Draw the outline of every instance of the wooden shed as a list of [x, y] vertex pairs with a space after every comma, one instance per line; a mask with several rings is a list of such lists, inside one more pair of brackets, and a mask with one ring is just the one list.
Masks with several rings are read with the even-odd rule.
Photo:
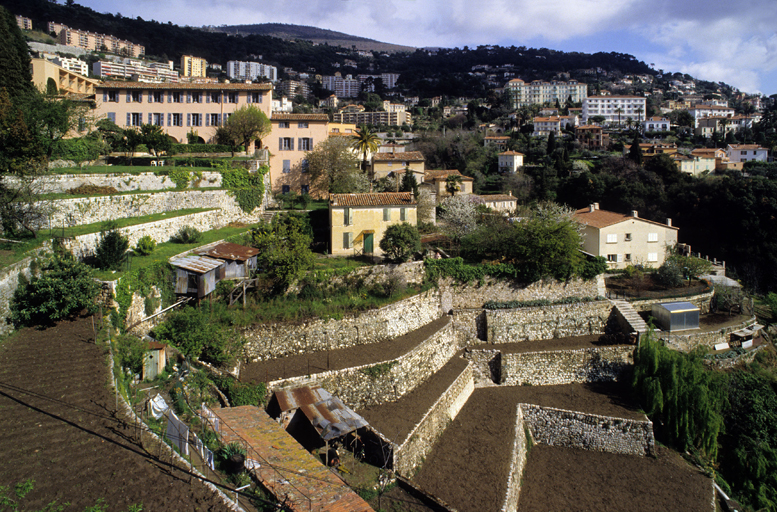
[[189, 255], [169, 261], [176, 269], [176, 281], [175, 290], [176, 294], [202, 298], [214, 291], [218, 282], [224, 278], [227, 264], [224, 260], [203, 256]]
[[259, 250], [254, 248], [227, 242], [222, 242], [215, 246], [199, 252], [199, 256], [207, 256], [225, 261], [225, 275], [224, 279], [234, 279], [247, 278], [251, 276], [251, 272], [255, 270], [257, 266], [257, 257]]
[[166, 352], [166, 345], [158, 342], [149, 342], [147, 348], [144, 359], [142, 380], [152, 380], [163, 372], [167, 363]]

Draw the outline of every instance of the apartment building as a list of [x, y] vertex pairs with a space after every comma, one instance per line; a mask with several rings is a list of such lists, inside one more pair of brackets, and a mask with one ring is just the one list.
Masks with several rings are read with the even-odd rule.
[[309, 98], [311, 93], [309, 85], [305, 81], [293, 80], [284, 80], [279, 83], [278, 89], [280, 93], [288, 97], [292, 98], [298, 95], [302, 95], [305, 99]]
[[298, 194], [308, 193], [317, 198], [327, 197], [327, 191], [315, 189], [312, 185], [307, 167], [306, 154], [314, 148], [316, 144], [328, 138], [328, 116], [324, 114], [300, 114], [273, 112], [271, 120], [272, 126], [271, 135], [266, 139], [271, 152], [270, 163], [270, 174], [273, 193], [283, 193], [294, 192]]
[[694, 117], [694, 128], [698, 128], [700, 119], [711, 117], [733, 117], [735, 114], [735, 110], [731, 107], [715, 105], [697, 105], [687, 111]]
[[21, 30], [32, 30], [33, 28], [31, 19], [23, 16], [17, 15], [15, 17], [17, 25], [18, 25]]
[[373, 125], [401, 126], [402, 124], [412, 125], [412, 115], [406, 111], [384, 112], [386, 111], [378, 112], [350, 111], [346, 109], [340, 112], [333, 114], [333, 122], [338, 123]]
[[183, 55], [180, 60], [181, 76], [186, 77], [206, 77], [207, 66], [207, 62], [205, 59], [188, 55]]
[[46, 91], [49, 78], [53, 79], [57, 85], [59, 92], [67, 95], [86, 96], [94, 95], [99, 82], [88, 78], [81, 74], [70, 71], [46, 59], [34, 58], [31, 61], [32, 78], [33, 82], [38, 89], [42, 91]]
[[583, 125], [575, 128], [575, 137], [582, 147], [591, 150], [600, 150], [606, 148], [609, 144], [609, 135], [604, 133], [602, 126], [592, 125]]
[[99, 77], [113, 79], [126, 79], [139, 82], [156, 83], [167, 82], [176, 83], [180, 81], [179, 73], [172, 68], [172, 60], [167, 63], [149, 62], [131, 59], [121, 59], [114, 61], [98, 61], [92, 64], [92, 72], [94, 76]]
[[505, 89], [510, 95], [513, 108], [517, 108], [521, 106], [536, 104], [554, 103], [557, 101], [564, 104], [570, 97], [572, 102], [578, 103], [587, 97], [587, 84], [579, 83], [575, 80], [571, 80], [567, 82], [557, 81], [546, 82], [537, 80], [527, 83], [520, 79], [516, 78], [511, 80], [506, 84]]
[[112, 35], [100, 34], [74, 29], [62, 24], [54, 22], [48, 22], [48, 33], [53, 32], [57, 34], [57, 40], [59, 44], [82, 48], [91, 51], [107, 51], [113, 53], [130, 57], [138, 57], [145, 54], [145, 47], [131, 42], [131, 41], [119, 39]]
[[352, 98], [358, 96], [361, 91], [361, 82], [356, 78], [352, 77], [352, 75], [347, 75], [343, 77], [338, 74], [334, 76], [326, 76], [322, 77], [322, 87], [333, 92], [338, 98]]
[[610, 95], [607, 96], [591, 96], [584, 99], [582, 103], [583, 113], [583, 123], [588, 124], [593, 116], [601, 116], [605, 118], [604, 124], [618, 125], [622, 125], [630, 118], [635, 121], [640, 121], [645, 118], [646, 106], [646, 97], [622, 95], [624, 96]]
[[679, 153], [671, 156], [677, 165], [679, 171], [696, 177], [715, 172], [716, 166], [716, 159], [713, 157], [698, 155], [684, 155]]
[[97, 118], [109, 118], [121, 127], [139, 127], [143, 124], [154, 124], [162, 127], [165, 132], [179, 142], [187, 141], [187, 132], [196, 131], [204, 142], [212, 141], [217, 127], [223, 123], [232, 112], [247, 105], [254, 105], [270, 117], [272, 84], [220, 84], [117, 82], [98, 84], [95, 97]]
[[88, 69], [88, 65], [86, 62], [76, 58], [67, 58], [58, 56], [50, 60], [51, 62], [71, 72], [79, 74], [83, 76], [88, 77], [89, 73]]
[[228, 61], [226, 73], [230, 79], [239, 80], [247, 80], [252, 81], [258, 78], [266, 78], [273, 82], [278, 81], [277, 71], [276, 67], [257, 62], [243, 61]]
[[650, 117], [642, 123], [643, 132], [664, 131], [670, 131], [670, 121], [663, 117]]
[[729, 162], [736, 163], [751, 161], [757, 161], [766, 162], [768, 159], [768, 149], [759, 146], [754, 144], [737, 144], [733, 145], [729, 144], [726, 148], [726, 152]]

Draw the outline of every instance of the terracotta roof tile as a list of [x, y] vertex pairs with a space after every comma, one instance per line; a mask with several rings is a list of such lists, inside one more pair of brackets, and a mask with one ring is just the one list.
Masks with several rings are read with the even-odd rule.
[[320, 114], [312, 113], [308, 114], [296, 113], [290, 113], [272, 112], [272, 121], [323, 121], [328, 122], [329, 119], [327, 114]]
[[410, 152], [377, 152], [373, 157], [373, 161], [426, 161], [422, 153], [418, 151], [412, 151]]
[[508, 194], [491, 194], [487, 195], [478, 195], [484, 202], [496, 202], [513, 201], [517, 202], [516, 197]]
[[522, 153], [510, 150], [497, 154], [500, 156], [526, 156]]
[[330, 194], [330, 206], [335, 207], [377, 206], [405, 206], [416, 205], [416, 200], [411, 192], [387, 193], [382, 193], [341, 194]]
[[599, 229], [629, 220], [637, 220], [664, 227], [670, 229], [678, 230], [679, 228], [667, 225], [646, 219], [604, 210], [598, 209], [592, 212], [587, 207], [575, 211], [575, 216], [576, 220], [581, 223]]
[[462, 181], [474, 181], [473, 178], [466, 176], [462, 175], [457, 169], [450, 170], [425, 170], [424, 182], [433, 182], [439, 180], [445, 180], [449, 176], [454, 175], [462, 177]]

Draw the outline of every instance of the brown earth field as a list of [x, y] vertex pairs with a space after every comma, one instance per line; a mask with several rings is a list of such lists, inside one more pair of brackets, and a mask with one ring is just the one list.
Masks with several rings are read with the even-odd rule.
[[21, 503], [20, 510], [40, 510], [55, 499], [59, 505], [69, 503], [65, 511], [80, 511], [97, 503], [101, 498], [109, 511], [124, 511], [134, 504], [141, 504], [145, 511], [192, 510], [205, 511], [230, 510], [213, 491], [184, 471], [146, 452], [133, 435], [134, 431], [116, 411], [116, 399], [110, 388], [106, 349], [95, 345], [91, 318], [78, 318], [44, 330], [23, 329], [0, 346], [0, 486], [11, 486], [29, 479], [34, 479], [34, 488]]

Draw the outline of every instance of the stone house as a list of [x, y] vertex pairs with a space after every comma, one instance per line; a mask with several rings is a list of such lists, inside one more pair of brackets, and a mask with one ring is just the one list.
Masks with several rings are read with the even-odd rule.
[[379, 244], [389, 226], [403, 222], [407, 222], [413, 226], [417, 225], [417, 202], [411, 192], [391, 193], [331, 194], [329, 206], [330, 243], [329, 252], [334, 255], [348, 256], [360, 254], [382, 256]]
[[418, 151], [384, 152], [378, 151], [372, 157], [372, 170], [375, 181], [376, 180], [390, 176], [402, 176], [408, 168], [413, 172], [419, 184], [424, 180], [425, 170], [425, 159], [422, 153]]
[[606, 257], [609, 269], [622, 269], [630, 265], [640, 264], [658, 268], [665, 260], [667, 248], [675, 246], [678, 240], [678, 228], [673, 226], [670, 218], [664, 224], [640, 218], [637, 211], [633, 211], [628, 215], [599, 209], [598, 203], [592, 203], [589, 207], [580, 209], [575, 212], [575, 218], [583, 227], [583, 251], [594, 256]]
[[292, 191], [298, 194], [308, 193], [317, 198], [326, 197], [326, 191], [311, 189], [310, 175], [308, 174], [306, 154], [320, 142], [326, 139], [329, 135], [328, 118], [327, 114], [301, 114], [273, 112], [271, 121], [272, 127], [271, 135], [265, 139], [271, 149], [270, 164], [270, 173], [273, 193], [287, 193]]
[[432, 170], [426, 171], [423, 181], [423, 186], [430, 190], [431, 194], [435, 196], [438, 202], [444, 198], [451, 195], [446, 189], [448, 177], [452, 175], [458, 176], [462, 179], [459, 184], [459, 190], [456, 194], [473, 194], [473, 185], [474, 179], [468, 176], [464, 176], [456, 169], [450, 170]]
[[511, 190], [508, 194], [498, 194], [480, 195], [478, 196], [483, 202], [485, 206], [497, 212], [506, 214], [515, 211], [517, 207], [517, 199], [513, 196]]

